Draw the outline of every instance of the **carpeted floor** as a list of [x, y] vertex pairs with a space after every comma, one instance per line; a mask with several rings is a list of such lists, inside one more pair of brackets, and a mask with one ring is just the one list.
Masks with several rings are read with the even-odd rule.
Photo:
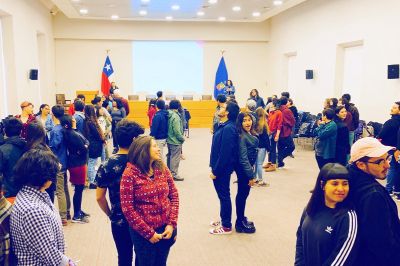
[[[185, 181], [176, 183], [180, 194], [180, 212], [178, 226], [178, 236], [177, 243], [172, 247], [167, 265], [180, 265], [184, 266], [203, 265], [229, 266], [236, 265], [244, 266], [267, 265], [281, 266], [288, 265], [293, 265], [295, 249], [296, 232], [302, 211], [310, 195], [309, 190], [313, 187], [317, 174], [317, 168], [313, 151], [298, 147], [295, 153], [295, 158], [286, 158], [286, 167], [273, 173], [266, 173], [265, 177], [270, 186], [265, 188], [258, 187], [252, 188], [247, 203], [246, 216], [253, 220], [258, 231], [254, 234], [250, 235], [234, 233], [222, 236], [213, 236], [208, 233], [210, 221], [217, 218], [219, 213], [219, 203], [209, 175], [209, 157], [211, 142], [211, 135], [207, 129], [191, 129], [190, 137], [183, 146], [183, 150], [186, 160], [181, 161], [180, 172]], [[79, 261], [79, 265], [96, 265], [100, 266], [117, 265], [117, 255], [111, 233], [110, 223], [96, 203], [94, 190], [84, 190], [83, 209], [91, 214], [90, 224], [70, 224], [64, 228], [67, 242], [67, 252], [70, 257]], [[236, 193], [236, 185], [232, 182], [237, 178], [232, 174], [231, 190], [233, 206]], [[235, 220], [235, 209], [233, 209], [233, 223]]]

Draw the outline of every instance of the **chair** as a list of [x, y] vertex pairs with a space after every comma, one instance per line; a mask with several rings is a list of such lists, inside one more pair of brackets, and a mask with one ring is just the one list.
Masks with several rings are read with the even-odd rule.
[[71, 103], [71, 100], [66, 100], [65, 98], [65, 94], [56, 94], [56, 104], [59, 104], [64, 105], [68, 104], [68, 107]]
[[212, 100], [212, 95], [202, 95], [202, 100]]
[[176, 95], [166, 95], [166, 99], [167, 101], [176, 100]]
[[157, 99], [156, 95], [146, 95], [146, 101], [150, 101], [152, 99]]
[[133, 101], [138, 101], [139, 99], [139, 95], [128, 95], [128, 100]]
[[183, 100], [193, 100], [193, 95], [183, 95]]

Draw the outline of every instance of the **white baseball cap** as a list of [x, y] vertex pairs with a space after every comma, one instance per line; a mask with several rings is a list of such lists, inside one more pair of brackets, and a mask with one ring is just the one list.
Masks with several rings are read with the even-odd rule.
[[364, 137], [366, 138], [362, 138], [355, 142], [351, 148], [351, 157], [349, 161], [351, 163], [356, 161], [366, 156], [373, 158], [374, 157], [379, 157], [383, 155], [389, 151], [395, 149], [395, 147], [387, 146], [383, 145], [380, 141], [374, 138], [370, 137]]

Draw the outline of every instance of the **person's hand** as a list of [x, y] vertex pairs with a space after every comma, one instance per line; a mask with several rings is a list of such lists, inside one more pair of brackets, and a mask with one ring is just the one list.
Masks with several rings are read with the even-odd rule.
[[159, 234], [155, 232], [154, 234], [149, 241], [153, 244], [154, 244], [160, 241], [163, 237], [163, 235], [161, 234]]
[[274, 138], [274, 141], [277, 142], [278, 142], [279, 138], [279, 136], [277, 133]]
[[250, 180], [249, 181], [248, 185], [251, 187], [255, 185], [255, 183], [256, 179], [254, 178]]
[[216, 179], [216, 176], [212, 173], [210, 173], [210, 177], [212, 180]]
[[162, 234], [162, 238], [165, 239], [170, 239], [172, 237], [173, 231], [173, 226], [171, 225], [167, 225], [164, 232]]

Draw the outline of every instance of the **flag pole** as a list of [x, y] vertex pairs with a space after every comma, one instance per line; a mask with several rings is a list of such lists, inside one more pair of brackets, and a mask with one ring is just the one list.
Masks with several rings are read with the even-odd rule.
[[224, 48], [223, 50], [222, 48], [221, 53], [222, 58], [225, 52]]
[[106, 54], [109, 55], [109, 52], [112, 50], [110, 49], [106, 49]]

